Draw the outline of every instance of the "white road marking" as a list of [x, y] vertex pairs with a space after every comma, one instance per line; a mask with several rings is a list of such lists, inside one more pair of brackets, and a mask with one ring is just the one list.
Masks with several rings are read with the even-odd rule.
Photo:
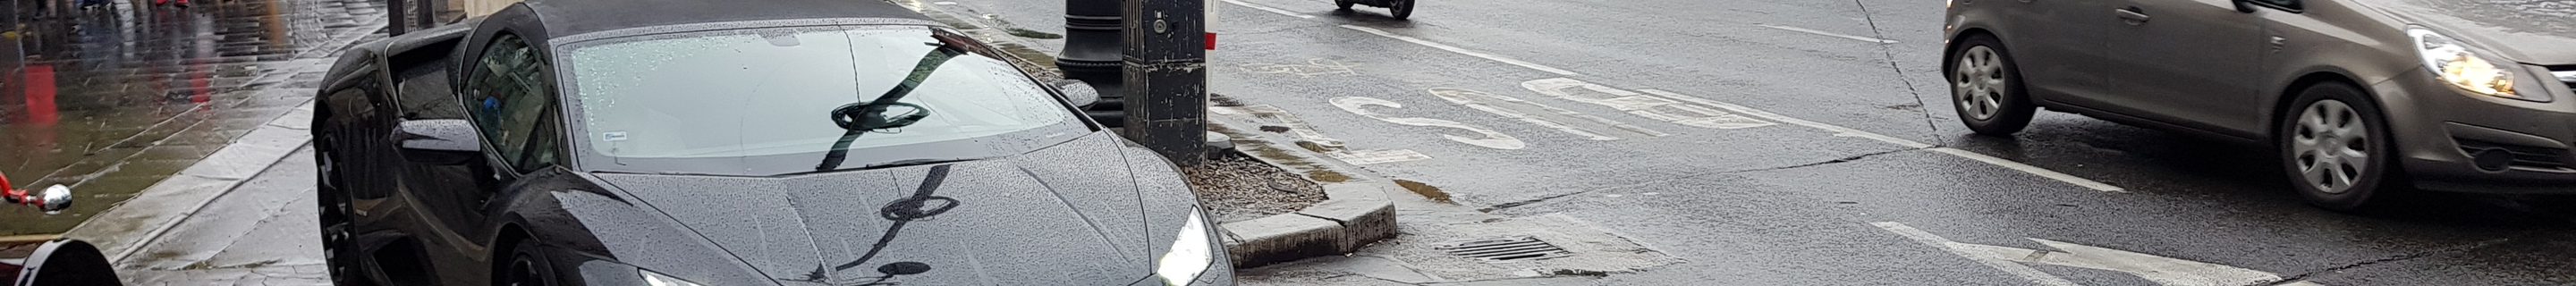
[[1933, 234], [1897, 222], [1878, 222], [1873, 225], [1901, 235], [1913, 240], [1969, 259], [2020, 277], [2037, 284], [2055, 286], [2075, 286], [2080, 285], [2063, 278], [2037, 270], [2028, 266], [1997, 258], [1991, 254], [1979, 254], [1977, 249], [1961, 246], [1965, 244], [1954, 242]]
[[1327, 75], [1354, 76], [1359, 75], [1355, 69], [1356, 65], [1325, 58], [1315, 58], [1301, 64], [1272, 64], [1254, 63], [1237, 65], [1246, 72], [1257, 74], [1284, 74], [1300, 76], [1302, 78], [1311, 78], [1316, 76]]
[[[1567, 78], [1554, 78], [1522, 82], [1521, 86], [1528, 90], [1557, 98], [1611, 107], [1638, 116], [1683, 125], [1719, 129], [1735, 129], [1770, 126], [1777, 124], [1731, 113], [1657, 97]], [[1569, 92], [1569, 88], [1581, 88], [1597, 92], [1581, 94]], [[1595, 96], [1606, 93], [1609, 97]]]
[[1258, 5], [1235, 0], [1221, 0], [1228, 3], [1270, 12], [1283, 15], [1300, 18], [1314, 18], [1315, 16], [1297, 13], [1275, 8]]
[[1499, 101], [1503, 103], [1536, 108], [1562, 116], [1572, 117], [1656, 137], [1667, 136], [1668, 134], [1607, 119], [1506, 96], [1459, 88], [1432, 88], [1427, 91], [1436, 97], [1472, 108], [1542, 126], [1598, 141], [1620, 140], [1621, 138], [1606, 135], [1513, 110], [1494, 106], [1481, 101], [1486, 100]]
[[2127, 192], [2123, 188], [2039, 167], [1977, 153], [1945, 147], [1938, 148], [1934, 145], [1838, 126], [1789, 117], [1744, 106], [1659, 90], [1642, 88], [1642, 92], [1668, 97], [1678, 100], [1727, 109], [1753, 116], [1835, 132], [1837, 136], [1865, 138], [1910, 148], [1921, 149], [1987, 163], [2103, 192]]
[[1402, 125], [1417, 126], [1444, 127], [1464, 130], [1478, 134], [1483, 137], [1470, 137], [1444, 133], [1439, 135], [1450, 140], [1488, 148], [1511, 150], [1525, 149], [1528, 143], [1513, 136], [1482, 127], [1472, 126], [1449, 120], [1426, 118], [1392, 117], [1367, 110], [1367, 106], [1382, 106], [1390, 108], [1403, 108], [1403, 104], [1383, 99], [1364, 97], [1338, 97], [1330, 100], [1331, 104], [1344, 110], [1365, 117]]
[[1580, 75], [1571, 71], [1560, 69], [1471, 50], [1407, 36], [1398, 35], [1374, 28], [1350, 25], [1340, 25], [1340, 27], [1364, 32], [1452, 52], [1486, 59], [1555, 74], [1569, 76]]
[[1340, 140], [1331, 138], [1315, 130], [1312, 125], [1291, 113], [1270, 105], [1255, 105], [1238, 107], [1209, 107], [1209, 112], [1228, 115], [1246, 115], [1260, 118], [1276, 120], [1290, 129], [1290, 133], [1296, 136], [1304, 143], [1315, 144], [1318, 149], [1325, 149], [1324, 155], [1355, 165], [1363, 165], [1422, 160], [1430, 159], [1430, 156], [1407, 149], [1366, 149], [1356, 150], [1350, 149]]
[[[2075, 285], [2071, 281], [2012, 262], [2063, 266], [2124, 272], [2164, 286], [2184, 286], [2265, 285], [2284, 280], [2281, 276], [2268, 272], [2217, 264], [2165, 257], [2148, 254], [2034, 238], [2028, 239], [2059, 251], [2036, 250], [2002, 246], [1959, 243], [1897, 222], [1878, 222], [1873, 225], [1944, 250], [1997, 268], [2040, 284], [2053, 285]], [[2309, 281], [2289, 281], [2283, 285], [2323, 286]]]
[[1843, 38], [1886, 44], [1892, 44], [1899, 43], [1899, 41], [1841, 34], [1824, 31], [1789, 26], [1762, 24], [1756, 24], [1759, 26], [1783, 30], [1801, 32], [1819, 35]]
[[1945, 147], [1928, 149], [1932, 151], [1952, 155], [1968, 159], [1979, 161], [2076, 185], [2105, 192], [2126, 192], [2124, 188], [2114, 186], [2039, 167], [1968, 151]]

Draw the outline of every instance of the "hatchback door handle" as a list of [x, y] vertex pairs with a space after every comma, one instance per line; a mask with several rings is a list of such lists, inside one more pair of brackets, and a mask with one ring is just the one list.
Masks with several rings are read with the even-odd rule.
[[2126, 8], [2115, 9], [2115, 12], [2122, 18], [2126, 20], [2131, 24], [2142, 24], [2152, 18], [2135, 7], [2128, 7]]

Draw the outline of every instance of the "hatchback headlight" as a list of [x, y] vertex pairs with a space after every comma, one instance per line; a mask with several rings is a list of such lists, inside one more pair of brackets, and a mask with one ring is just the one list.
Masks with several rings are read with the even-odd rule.
[[1213, 264], [1212, 249], [1205, 223], [1199, 211], [1192, 211], [1178, 232], [1167, 253], [1158, 259], [1156, 273], [1168, 285], [1186, 285], [1197, 279], [1199, 275]]
[[2421, 27], [2410, 27], [2408, 33], [2427, 70], [2437, 75], [2441, 81], [2468, 92], [2491, 96], [2524, 100], [2543, 101], [2541, 99], [2519, 94], [2515, 91], [2512, 70], [2489, 61], [2487, 57], [2473, 50], [2464, 42]]

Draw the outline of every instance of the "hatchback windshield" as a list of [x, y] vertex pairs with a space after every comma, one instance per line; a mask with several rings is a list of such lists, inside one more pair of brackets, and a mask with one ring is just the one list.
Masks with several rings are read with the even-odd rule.
[[[950, 160], [989, 156], [1048, 140], [970, 140], [1045, 129], [1080, 128], [1071, 112], [1010, 64], [931, 28], [899, 25], [895, 27], [815, 27], [739, 30], [647, 36], [576, 45], [566, 55], [579, 112], [586, 154], [605, 160], [591, 169], [647, 172], [763, 175], [864, 166], [901, 161]], [[880, 124], [854, 128], [856, 118], [874, 116]], [[822, 161], [848, 152], [848, 163]], [[1062, 131], [1043, 132], [1038, 137], [1062, 136]]]

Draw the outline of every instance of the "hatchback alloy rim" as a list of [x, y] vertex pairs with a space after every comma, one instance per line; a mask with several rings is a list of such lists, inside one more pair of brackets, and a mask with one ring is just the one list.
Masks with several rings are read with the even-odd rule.
[[2339, 194], [2349, 191], [2371, 165], [2373, 159], [2368, 144], [2370, 126], [2348, 105], [2340, 101], [2328, 99], [2312, 103], [2298, 117], [2290, 146], [2298, 172], [2304, 183], [2324, 193]]
[[2001, 94], [2008, 85], [2001, 68], [1998, 55], [1992, 48], [1985, 46], [1975, 46], [1960, 55], [1953, 72], [1952, 78], [1955, 103], [1969, 116], [1977, 120], [1991, 120], [2001, 109]]

